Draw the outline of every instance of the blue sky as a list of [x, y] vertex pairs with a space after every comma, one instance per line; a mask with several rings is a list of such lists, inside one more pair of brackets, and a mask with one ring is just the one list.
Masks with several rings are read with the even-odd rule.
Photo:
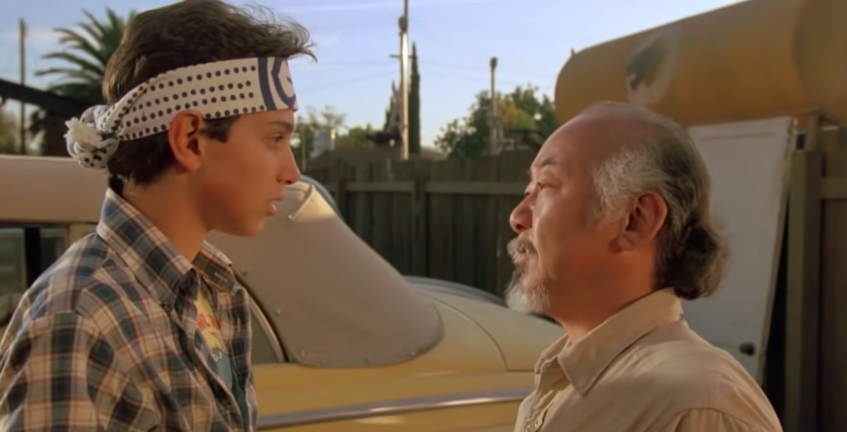
[[[499, 57], [498, 88], [505, 91], [529, 82], [552, 96], [555, 78], [573, 49], [577, 50], [648, 28], [737, 2], [733, 0], [410, 0], [410, 40], [417, 43], [421, 67], [422, 131], [424, 143], [429, 145], [448, 121], [466, 114], [475, 94], [488, 87], [488, 63], [491, 56]], [[347, 116], [347, 126], [369, 123], [381, 126], [389, 96], [391, 82], [399, 77], [399, 62], [388, 57], [399, 52], [397, 19], [402, 12], [402, 0], [260, 0], [252, 2], [273, 8], [298, 20], [312, 31], [319, 63], [303, 60], [294, 62], [292, 68], [301, 105], [315, 107], [332, 106]], [[123, 15], [133, 8], [138, 11], [173, 3], [169, 0], [41, 0], [22, 2], [0, 0], [4, 3], [0, 23], [0, 77], [18, 82], [18, 19], [23, 18], [28, 26], [26, 65], [29, 72], [28, 85], [45, 87], [45, 78], [33, 77], [32, 72], [50, 66], [41, 56], [59, 48], [53, 28], [74, 26], [84, 19], [83, 8], [99, 17], [104, 15], [106, 5]], [[5, 106], [17, 113], [17, 106], [11, 102]]]

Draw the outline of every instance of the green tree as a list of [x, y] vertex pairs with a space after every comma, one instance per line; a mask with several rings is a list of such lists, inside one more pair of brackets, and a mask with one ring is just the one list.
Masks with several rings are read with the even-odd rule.
[[481, 139], [483, 134], [477, 134], [476, 129], [471, 123], [473, 118], [469, 118], [452, 120], [442, 130], [440, 135], [435, 139], [434, 143], [435, 147], [450, 157], [466, 157], [482, 155], [484, 153], [487, 140]]
[[297, 132], [299, 136], [299, 141], [300, 151], [305, 153], [307, 157], [311, 152], [313, 147], [315, 130], [338, 130], [343, 127], [346, 120], [346, 116], [330, 106], [326, 106], [320, 110], [307, 106], [305, 114], [297, 118]]
[[376, 131], [373, 126], [369, 124], [364, 126], [346, 127], [346, 115], [339, 112], [332, 106], [326, 106], [319, 110], [312, 107], [306, 108], [306, 113], [297, 119], [297, 131], [299, 136], [298, 153], [305, 152], [307, 157], [312, 152], [315, 130], [332, 130], [336, 131], [335, 145], [338, 147], [347, 146], [372, 147], [374, 143], [365, 136]]
[[409, 147], [409, 155], [421, 155], [421, 123], [420, 100], [420, 77], [416, 44], [413, 43], [412, 48], [409, 98], [409, 123], [408, 127]]
[[558, 128], [559, 124], [556, 118], [555, 107], [552, 99], [547, 94], [539, 95], [537, 87], [530, 86], [522, 87], [518, 86], [511, 94], [507, 95], [507, 99], [516, 107], [525, 113], [530, 114], [534, 121], [534, 125], [539, 134], [545, 138], [551, 134]]
[[[558, 125], [555, 119], [555, 109], [552, 101], [547, 95], [538, 95], [538, 88], [533, 86], [518, 86], [510, 93], [497, 95], [497, 105], [505, 137], [523, 141], [529, 132], [536, 134], [543, 140], [553, 132]], [[479, 92], [466, 117], [452, 121], [445, 126], [435, 141], [435, 146], [450, 157], [474, 157], [486, 154], [489, 147], [491, 128], [491, 97], [488, 91]]]
[[[421, 155], [421, 145], [422, 141], [421, 134], [420, 89], [420, 77], [416, 44], [413, 43], [412, 48], [409, 87], [409, 116], [408, 121], [409, 155]], [[401, 111], [395, 100], [396, 83], [392, 82], [389, 104], [385, 112], [385, 120], [381, 131], [374, 131], [374, 135], [378, 135], [379, 137], [372, 136], [371, 141], [383, 142], [389, 139], [399, 139], [397, 138], [388, 138], [394, 136], [399, 137], [400, 132], [398, 128], [397, 119], [392, 117]]]
[[19, 134], [18, 123], [13, 115], [1, 107], [0, 108], [0, 154], [20, 154], [19, 141]]
[[391, 95], [389, 99], [389, 104], [385, 111], [384, 123], [382, 130], [386, 132], [390, 130], [395, 127], [391, 124], [395, 123], [395, 119], [392, 118], [398, 108], [394, 96], [396, 88], [396, 83], [392, 81], [391, 90]]
[[[99, 19], [86, 10], [82, 11], [88, 21], [79, 23], [80, 31], [64, 28], [57, 28], [61, 50], [43, 55], [44, 59], [57, 60], [66, 64], [37, 71], [36, 76], [54, 76], [57, 80], [48, 86], [47, 90], [55, 93], [84, 101], [93, 105], [103, 103], [102, 85], [106, 66], [109, 60], [119, 45], [128, 22], [136, 15], [132, 10], [125, 19], [107, 7], [105, 19]], [[43, 154], [66, 155], [64, 140], [55, 138], [52, 133], [46, 133], [41, 144]], [[35, 134], [50, 129], [51, 124], [47, 111], [37, 110], [30, 119], [30, 133]]]
[[368, 137], [369, 134], [373, 134], [377, 131], [371, 124], [367, 124], [364, 126], [357, 126], [349, 128], [343, 134], [337, 135], [335, 143], [336, 147], [373, 147], [374, 143]]

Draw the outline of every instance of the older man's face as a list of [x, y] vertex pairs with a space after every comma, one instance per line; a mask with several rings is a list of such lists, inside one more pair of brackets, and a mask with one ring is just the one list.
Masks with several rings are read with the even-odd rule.
[[547, 313], [549, 306], [550, 298], [559, 296], [573, 282], [602, 270], [602, 264], [608, 253], [609, 233], [604, 232], [602, 225], [594, 224], [595, 195], [593, 181], [593, 170], [608, 153], [611, 146], [604, 144], [611, 136], [604, 129], [604, 119], [586, 115], [573, 119], [550, 136], [537, 155], [530, 170], [531, 179], [524, 199], [511, 213], [510, 224], [518, 236], [509, 246], [516, 266], [515, 275], [507, 293], [507, 299], [511, 307], [522, 312]]

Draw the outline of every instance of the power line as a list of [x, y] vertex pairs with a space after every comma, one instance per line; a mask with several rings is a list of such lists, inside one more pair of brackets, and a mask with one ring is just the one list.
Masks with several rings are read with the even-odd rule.
[[391, 76], [396, 76], [396, 71], [391, 71], [378, 74], [374, 74], [352, 78], [347, 80], [330, 83], [312, 87], [301, 90], [306, 92], [324, 90], [329, 88], [333, 88], [370, 80], [380, 78]]
[[384, 60], [327, 60], [329, 61], [323, 60], [314, 61], [310, 60], [305, 62], [293, 61], [290, 64], [297, 66], [307, 66], [311, 67], [330, 66], [377, 66], [382, 67], [389, 66], [393, 66], [394, 61], [390, 59], [386, 59]]
[[382, 19], [352, 20], [344, 22], [331, 23], [325, 22], [319, 22], [312, 24], [305, 21], [301, 22], [310, 32], [332, 30], [356, 30], [369, 29], [387, 31], [393, 30], [393, 23], [389, 20], [384, 18]]
[[[398, 8], [398, 3], [394, 1], [371, 1], [367, 2], [314, 6], [294, 7], [290, 7], [286, 9], [286, 13], [321, 13], [344, 12], [359, 10], [386, 9], [391, 9]], [[507, 0], [417, 0], [413, 3], [415, 7], [426, 6], [453, 6], [463, 4], [478, 4], [500, 2]]]
[[[382, 60], [367, 60], [320, 60], [316, 62], [310, 61], [304, 63], [292, 62], [293, 65], [314, 67], [327, 66], [386, 66], [391, 65], [395, 62], [390, 59]], [[483, 72], [487, 75], [488, 68], [474, 65], [434, 61], [424, 60], [419, 59], [418, 63], [420, 67], [450, 69], [460, 69]], [[522, 80], [547, 80], [550, 78], [537, 75], [511, 74], [506, 73], [500, 75], [508, 78], [512, 78], [513, 81]], [[436, 74], [440, 71], [430, 71]]]
[[[490, 72], [488, 68], [484, 67], [446, 63], [424, 61], [419, 64], [428, 69], [432, 67], [450, 69], [461, 69], [471, 71], [477, 71], [486, 75]], [[497, 74], [515, 80], [547, 80], [550, 78], [536, 75], [512, 74], [507, 73]]]
[[[429, 75], [446, 78], [450, 78], [468, 81], [478, 82], [487, 84], [489, 78], [480, 76], [456, 75], [457, 74], [436, 72], [429, 71], [426, 75]], [[552, 87], [552, 85], [540, 86], [531, 82], [505, 81], [498, 79], [497, 84], [504, 84], [512, 86], [522, 86], [533, 85], [543, 90]]]
[[[489, 67], [485, 66], [465, 64], [447, 62], [433, 61], [427, 60], [422, 64], [442, 67], [463, 69], [484, 71], [489, 72]], [[536, 75], [529, 75], [519, 74], [521, 76], [526, 77], [543, 78]], [[517, 76], [519, 75], [511, 74]]]
[[448, 126], [448, 124], [453, 120], [448, 120], [450, 121], [439, 122], [438, 124], [434, 123], [426, 124], [421, 127], [422, 130], [427, 131], [432, 131], [436, 130], [440, 131]]

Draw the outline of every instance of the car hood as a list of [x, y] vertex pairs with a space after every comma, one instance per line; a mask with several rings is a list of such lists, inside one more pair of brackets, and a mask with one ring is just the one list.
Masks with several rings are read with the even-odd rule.
[[490, 336], [501, 352], [506, 368], [513, 371], [531, 371], [543, 351], [564, 335], [560, 326], [535, 316], [518, 313], [490, 302], [477, 300], [457, 295], [421, 289], [416, 289], [421, 295], [433, 301], [447, 306], [455, 310], [477, 324]]

